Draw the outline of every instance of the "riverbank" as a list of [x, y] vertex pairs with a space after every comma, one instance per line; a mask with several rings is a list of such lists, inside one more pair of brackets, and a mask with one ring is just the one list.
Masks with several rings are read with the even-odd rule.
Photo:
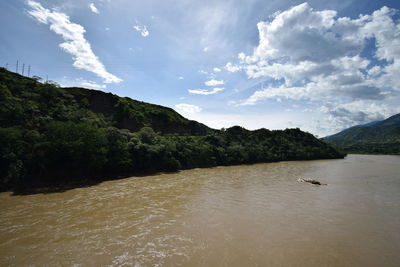
[[[116, 180], [120, 180], [129, 178], [134, 177], [138, 178], [143, 177], [147, 177], [165, 174], [171, 174], [183, 171], [198, 169], [206, 169], [219, 167], [240, 166], [249, 166], [257, 164], [264, 164], [282, 162], [287, 162], [300, 161], [298, 160], [288, 160], [286, 161], [275, 161], [252, 163], [245, 164], [223, 165], [218, 166], [198, 167], [183, 169], [175, 171], [165, 172], [145, 171], [137, 172], [116, 177], [109, 177], [105, 176], [98, 179], [83, 179], [79, 181], [70, 181], [72, 182], [64, 181], [63, 183], [51, 184], [34, 184], [22, 185], [12, 188], [0, 189], [0, 193], [5, 192], [10, 192], [14, 195], [25, 195], [42, 194], [61, 193], [72, 189], [89, 187], [98, 185], [104, 182]], [[303, 161], [325, 160], [327, 159], [311, 159], [309, 160], [300, 160]], [[341, 159], [340, 157], [335, 159]]]

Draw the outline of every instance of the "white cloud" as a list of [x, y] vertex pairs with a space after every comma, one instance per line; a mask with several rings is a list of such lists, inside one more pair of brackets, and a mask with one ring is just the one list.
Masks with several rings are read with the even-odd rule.
[[330, 125], [328, 126], [337, 130], [350, 127], [354, 125], [369, 123], [369, 122], [374, 121], [382, 120], [392, 115], [400, 112], [400, 107], [393, 107], [383, 103], [376, 103], [369, 101], [362, 100], [358, 100], [350, 103], [338, 104], [328, 103], [320, 107], [320, 111], [321, 111], [329, 115], [326, 122]]
[[90, 10], [94, 13], [99, 14], [99, 12], [95, 5], [93, 4], [95, 3], [90, 3], [89, 6]]
[[219, 92], [224, 90], [224, 88], [216, 87], [211, 90], [201, 89], [190, 89], [187, 91], [191, 94], [208, 95], [215, 94]]
[[375, 37], [377, 44], [377, 49], [376, 54], [377, 58], [389, 61], [400, 60], [400, 22], [392, 19], [392, 18], [398, 11], [391, 9], [387, 7], [382, 7], [380, 10], [376, 10], [371, 16], [365, 16], [366, 25], [361, 29], [360, 35], [367, 38], [370, 37]]
[[230, 62], [228, 62], [225, 66], [226, 69], [230, 72], [236, 72], [242, 70], [242, 67], [237, 65], [235, 65]]
[[99, 90], [102, 90], [107, 88], [107, 84], [103, 84], [92, 81], [87, 80], [81, 77], [73, 79], [69, 78], [68, 76], [64, 76], [63, 78], [59, 80], [60, 86], [65, 87], [81, 87]]
[[179, 76], [178, 79], [179, 80], [183, 80], [185, 78], [183, 76]]
[[358, 53], [362, 48], [363, 42], [358, 38], [341, 38], [336, 35], [339, 31], [334, 31], [334, 25], [339, 22], [335, 20], [336, 12], [332, 10], [314, 11], [307, 3], [303, 3], [279, 14], [270, 22], [260, 22], [257, 24], [260, 38], [260, 42], [253, 55], [251, 60], [275, 59], [287, 56], [293, 61], [297, 62], [304, 61], [321, 62], [347, 55], [351, 53]]
[[373, 67], [368, 70], [368, 74], [371, 76], [376, 76], [382, 73], [382, 68], [379, 66], [375, 66]]
[[44, 8], [40, 3], [33, 1], [28, 1], [27, 3], [31, 9], [26, 12], [41, 23], [50, 25], [50, 29], [61, 36], [66, 42], [59, 44], [60, 47], [73, 56], [74, 61], [73, 66], [78, 69], [83, 69], [94, 73], [103, 79], [107, 83], [118, 83], [123, 80], [108, 72], [107, 72], [103, 64], [93, 52], [90, 43], [84, 38], [85, 28], [78, 24], [72, 23], [66, 14]]
[[205, 85], [208, 86], [212, 86], [223, 85], [224, 83], [224, 81], [222, 80], [218, 80], [212, 79], [210, 80], [205, 82]]
[[[331, 10], [314, 11], [306, 2], [276, 15], [271, 22], [262, 22], [258, 23], [260, 39], [259, 45], [254, 51], [253, 55], [247, 56], [241, 52], [238, 56], [240, 63], [235, 65], [228, 61], [226, 68], [231, 72], [245, 70], [249, 78], [267, 77], [276, 80], [283, 80], [286, 87], [296, 88], [295, 84], [302, 83], [304, 88], [315, 82], [315, 89], [325, 87], [320, 92], [323, 96], [327, 90], [334, 91], [341, 96], [353, 96], [357, 98], [371, 98], [371, 90], [366, 90], [366, 95], [361, 91], [356, 95], [345, 91], [357, 91], [357, 88], [375, 88], [376, 98], [379, 98], [382, 80], [389, 80], [389, 85], [396, 87], [391, 74], [398, 70], [397, 63], [400, 58], [400, 24], [396, 25], [392, 18], [394, 11], [385, 7], [375, 12], [370, 16], [366, 15], [354, 20], [347, 18], [336, 18], [336, 12]], [[373, 37], [377, 40], [376, 57], [388, 61], [383, 70], [386, 74], [380, 79], [372, 79], [365, 72], [375, 76], [380, 67], [372, 65], [370, 60], [361, 57], [361, 53], [364, 48], [365, 40]]]
[[207, 74], [209, 73], [203, 70], [199, 70], [198, 72], [205, 75], [209, 75]]
[[213, 69], [214, 72], [220, 72], [223, 70], [219, 69], [221, 68], [215, 67]]
[[148, 35], [150, 34], [146, 26], [144, 25], [136, 25], [132, 27], [138, 32], [144, 37], [150, 36]]
[[175, 107], [178, 111], [178, 112], [182, 112], [186, 113], [191, 114], [197, 113], [202, 111], [202, 108], [198, 106], [189, 104], [181, 103], [180, 104], [176, 104]]
[[[359, 101], [366, 103], [376, 103], [368, 106], [383, 110], [379, 114], [377, 110], [373, 116], [365, 116], [365, 121], [373, 119], [375, 115], [381, 118], [384, 114], [391, 115], [386, 110], [392, 110], [379, 103], [397, 94], [396, 90], [400, 90], [399, 76], [400, 70], [400, 21], [393, 19], [398, 11], [385, 7], [375, 11], [370, 15], [361, 15], [355, 19], [344, 17], [337, 17], [336, 11], [332, 10], [316, 11], [308, 3], [304, 3], [273, 15], [270, 21], [262, 21], [257, 24], [259, 35], [259, 43], [250, 56], [239, 52], [237, 62], [228, 62], [225, 67], [230, 72], [244, 71], [250, 79], [263, 79], [265, 87], [252, 93], [250, 97], [242, 101], [241, 105], [254, 105], [265, 99], [279, 99], [308, 100], [324, 104], [330, 102], [334, 99], [334, 104], [329, 106], [332, 110], [340, 104], [353, 105]], [[375, 41], [374, 57], [366, 58], [363, 53], [367, 42]], [[352, 116], [353, 112], [345, 113], [350, 121], [359, 122], [362, 116]], [[347, 125], [345, 121], [341, 119], [342, 126]]]
[[97, 83], [90, 81], [84, 81], [80, 83], [82, 84], [81, 85], [87, 88], [96, 89], [105, 89], [106, 87], [106, 85], [97, 84]]

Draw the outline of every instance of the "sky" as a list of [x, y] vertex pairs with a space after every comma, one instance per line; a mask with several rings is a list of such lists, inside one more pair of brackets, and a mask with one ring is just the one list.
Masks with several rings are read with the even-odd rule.
[[24, 63], [24, 75], [35, 75], [56, 82], [62, 86], [76, 86], [95, 89], [173, 108], [182, 115], [218, 129], [238, 125], [250, 129], [266, 128], [271, 129], [299, 128], [321, 137], [332, 134], [349, 127], [383, 119], [400, 112], [400, 1], [330, 0], [301, 1], [293, 0], [206, 0], [202, 1], [186, 0], [89, 0], [1, 0], [0, 5], [0, 66], [15, 72], [17, 60], [20, 74]]

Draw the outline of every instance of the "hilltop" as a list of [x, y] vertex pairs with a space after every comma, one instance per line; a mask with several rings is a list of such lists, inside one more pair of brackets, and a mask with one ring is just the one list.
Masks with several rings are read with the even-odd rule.
[[29, 128], [45, 123], [46, 118], [62, 121], [86, 121], [91, 120], [99, 126], [110, 126], [131, 131], [137, 131], [146, 126], [153, 128], [156, 132], [196, 135], [204, 135], [213, 131], [209, 128], [198, 122], [186, 119], [172, 109], [162, 106], [143, 102], [101, 91], [75, 87], [61, 88], [53, 82], [43, 83], [38, 82], [38, 78], [29, 78], [0, 68], [1, 90], [3, 104], [11, 105], [12, 109], [3, 106], [1, 110], [1, 125], [5, 127], [23, 124]]
[[381, 154], [400, 154], [400, 113], [381, 121], [377, 121], [366, 124], [354, 126], [331, 136], [324, 137], [323, 140], [331, 144], [348, 153], [358, 153]]
[[271, 131], [266, 129], [252, 131], [236, 126], [223, 130], [212, 129], [198, 122], [186, 119], [172, 109], [127, 98], [100, 91], [81, 88], [63, 88], [52, 82], [41, 83], [38, 77], [30, 78], [0, 68], [0, 188], [4, 190], [15, 189], [28, 191], [34, 188], [48, 186], [55, 188], [66, 185], [81, 185], [141, 173], [149, 173], [161, 171], [174, 171], [182, 169], [286, 160], [302, 160], [327, 158], [343, 158], [344, 154], [310, 134], [297, 129], [291, 129]]

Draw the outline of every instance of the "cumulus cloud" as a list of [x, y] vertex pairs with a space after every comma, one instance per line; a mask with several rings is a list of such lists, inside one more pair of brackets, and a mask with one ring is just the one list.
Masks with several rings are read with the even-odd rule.
[[179, 112], [183, 112], [185, 113], [192, 114], [197, 113], [202, 111], [202, 108], [198, 106], [190, 104], [180, 103], [181, 104], [176, 104], [175, 107]]
[[[383, 7], [369, 15], [361, 15], [357, 18], [338, 17], [336, 11], [332, 10], [315, 11], [308, 3], [303, 3], [273, 15], [269, 21], [262, 21], [257, 24], [259, 35], [259, 43], [250, 56], [239, 52], [237, 62], [228, 62], [225, 67], [230, 72], [244, 71], [250, 79], [260, 79], [264, 81], [265, 87], [252, 93], [241, 105], [254, 105], [265, 99], [285, 99], [318, 101], [324, 103], [335, 99], [337, 103], [344, 103], [350, 105], [359, 101], [373, 101], [379, 103], [388, 98], [393, 97], [400, 88], [398, 76], [400, 72], [400, 21], [394, 18], [398, 11], [387, 7]], [[366, 57], [364, 53], [367, 42], [376, 42], [372, 57]], [[359, 123], [361, 116], [351, 116], [347, 112], [349, 120]], [[383, 113], [376, 111], [383, 105], [377, 105], [374, 114], [380, 118]], [[375, 118], [369, 115], [364, 117], [367, 120]], [[338, 117], [340, 112], [329, 114]], [[353, 105], [359, 107], [359, 103]]]
[[94, 13], [99, 14], [99, 12], [95, 5], [93, 4], [95, 3], [90, 3], [89, 6], [90, 10]]
[[149, 36], [150, 33], [149, 32], [146, 26], [144, 25], [136, 25], [132, 27], [134, 28], [134, 29], [141, 34], [141, 36], [145, 37]]
[[288, 56], [294, 62], [306, 61], [317, 62], [323, 62], [349, 54], [360, 52], [362, 47], [362, 40], [355, 38], [342, 38], [336, 35], [337, 31], [333, 32], [329, 30], [334, 30], [336, 12], [332, 10], [314, 11], [307, 3], [303, 3], [279, 14], [270, 22], [259, 22], [257, 26], [259, 31], [260, 41], [259, 45], [256, 49], [252, 60], [265, 59], [274, 59]]
[[57, 11], [52, 11], [43, 7], [40, 3], [33, 1], [28, 1], [27, 4], [31, 9], [26, 12], [42, 24], [50, 25], [50, 30], [60, 35], [66, 41], [59, 45], [63, 50], [72, 55], [74, 61], [73, 66], [78, 69], [82, 69], [94, 73], [103, 79], [107, 83], [118, 83], [122, 81], [121, 79], [112, 74], [107, 71], [102, 63], [92, 50], [90, 43], [84, 38], [85, 29], [81, 25], [71, 22], [69, 17], [65, 14]]
[[191, 94], [208, 95], [215, 94], [219, 92], [224, 90], [225, 89], [220, 87], [216, 87], [211, 90], [201, 89], [190, 89], [187, 91]]
[[208, 86], [212, 86], [223, 85], [224, 83], [224, 81], [222, 80], [218, 80], [212, 79], [210, 80], [205, 82], [205, 85]]

